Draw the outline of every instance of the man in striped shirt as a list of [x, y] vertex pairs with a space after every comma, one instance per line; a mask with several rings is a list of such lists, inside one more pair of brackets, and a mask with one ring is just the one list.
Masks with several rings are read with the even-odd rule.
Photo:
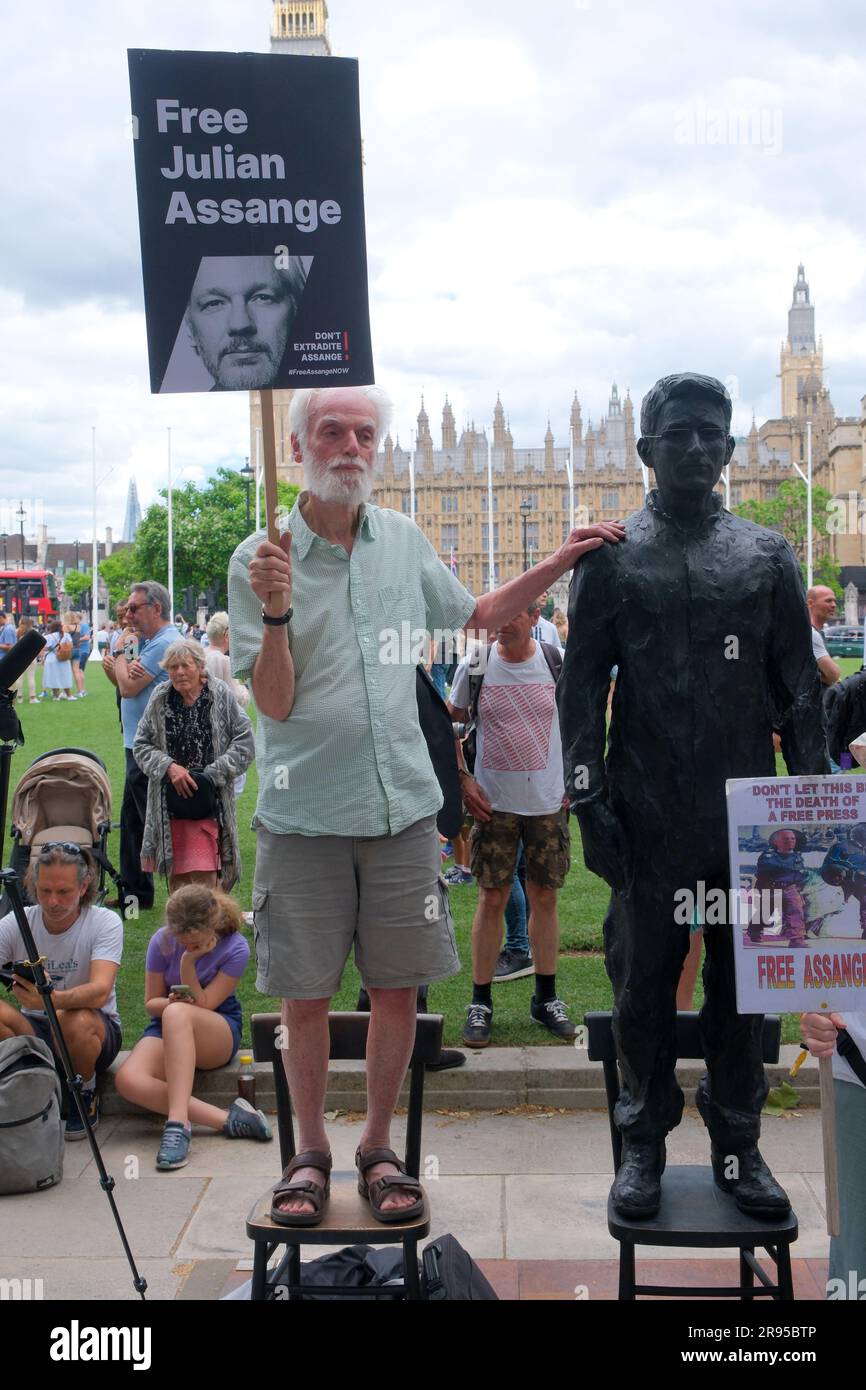
[[416, 715], [415, 672], [428, 633], [437, 641], [466, 627], [483, 638], [576, 564], [582, 553], [621, 536], [621, 529], [607, 524], [575, 531], [552, 557], [477, 601], [452, 574], [412, 519], [370, 503], [378, 442], [387, 426], [391, 405], [376, 387], [296, 392], [289, 412], [293, 455], [304, 468], [305, 483], [277, 546], [254, 534], [235, 551], [229, 571], [230, 645], [234, 675], [250, 678], [258, 710], [257, 754], [260, 788], [256, 812], [257, 858], [253, 900], [260, 990], [281, 997], [289, 1041], [285, 1062], [299, 1129], [298, 1153], [274, 1195], [274, 1218], [285, 1224], [315, 1224], [323, 1214], [330, 1157], [323, 1121], [329, 1042], [327, 1014], [351, 947], [372, 1004], [367, 1058], [368, 1117], [356, 1160], [376, 1217], [392, 1221], [419, 1211], [419, 1184], [401, 1172], [389, 1145], [390, 1123], [414, 1043], [417, 988], [459, 970], [441, 865], [435, 817], [443, 801]]

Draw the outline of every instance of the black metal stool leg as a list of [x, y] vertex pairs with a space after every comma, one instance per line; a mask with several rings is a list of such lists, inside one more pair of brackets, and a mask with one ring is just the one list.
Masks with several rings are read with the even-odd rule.
[[404, 1284], [407, 1301], [419, 1301], [421, 1297], [421, 1291], [417, 1252], [417, 1238], [406, 1238], [403, 1243]]
[[295, 1286], [299, 1286], [301, 1282], [301, 1270], [300, 1247], [296, 1245], [292, 1245], [287, 1248], [288, 1262], [288, 1283], [290, 1287], [289, 1301], [299, 1301], [303, 1298], [300, 1289], [295, 1290]]
[[635, 1301], [636, 1297], [635, 1290], [635, 1246], [630, 1242], [620, 1241], [619, 1287], [619, 1301]]
[[777, 1263], [779, 1292], [777, 1296], [779, 1301], [793, 1301], [794, 1297], [790, 1251], [790, 1245], [780, 1243], [777, 1248]]
[[[739, 1252], [739, 1261], [741, 1301], [754, 1301], [754, 1274], [752, 1269], [745, 1257], [745, 1251], [742, 1247]], [[754, 1247], [748, 1251], [754, 1256]]]
[[254, 1260], [251, 1287], [251, 1301], [265, 1301], [267, 1296], [267, 1274], [268, 1246], [267, 1242], [257, 1239], [254, 1243]]

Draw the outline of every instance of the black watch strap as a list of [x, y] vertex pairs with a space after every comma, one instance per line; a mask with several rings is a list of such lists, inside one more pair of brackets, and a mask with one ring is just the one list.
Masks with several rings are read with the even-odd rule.
[[293, 617], [293, 608], [290, 606], [286, 613], [280, 617], [273, 617], [268, 615], [262, 609], [262, 621], [264, 625], [275, 627], [287, 625]]

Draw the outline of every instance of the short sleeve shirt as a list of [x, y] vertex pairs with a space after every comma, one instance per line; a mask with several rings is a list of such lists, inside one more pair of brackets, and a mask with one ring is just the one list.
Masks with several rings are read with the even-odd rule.
[[[105, 960], [121, 964], [123, 945], [123, 923], [118, 914], [106, 908], [91, 906], [84, 908], [78, 918], [65, 932], [58, 934], [50, 933], [44, 925], [41, 907], [32, 906], [25, 909], [37, 951], [46, 957], [45, 968], [58, 990], [69, 989], [90, 982], [92, 960]], [[25, 959], [24, 943], [14, 915], [10, 914], [0, 920], [0, 963]], [[116, 993], [114, 989], [102, 1010], [119, 1022]], [[24, 1012], [42, 1015], [44, 1011], [28, 1010]]]
[[158, 685], [168, 679], [167, 672], [161, 668], [160, 664], [169, 645], [178, 639], [178, 630], [170, 624], [159, 630], [156, 634], [141, 645], [138, 659], [147, 671], [154, 678], [140, 693], [133, 697], [123, 697], [121, 703], [121, 715], [125, 748], [132, 748], [138, 724], [151, 696]]
[[[287, 522], [292, 535], [293, 615], [289, 630], [295, 674], [295, 702], [287, 720], [275, 721], [260, 713], [257, 730], [259, 796], [254, 821], [274, 833], [366, 837], [395, 834], [440, 809], [443, 799], [418, 722], [415, 668], [423, 657], [427, 636], [460, 631], [475, 609], [475, 600], [451, 572], [414, 522], [396, 512], [364, 503], [351, 554], [312, 532], [301, 514], [302, 493]], [[261, 603], [249, 586], [248, 565], [266, 533], [259, 532], [245, 540], [232, 557], [229, 573], [230, 652], [235, 677], [250, 675], [262, 641]]]
[[816, 662], [829, 655], [822, 633], [812, 625], [811, 631], [813, 652]]
[[[475, 778], [494, 810], [523, 816], [552, 815], [561, 808], [564, 790], [562, 745], [555, 699], [555, 682], [538, 641], [531, 657], [523, 662], [509, 662], [500, 657], [495, 643], [491, 648], [478, 700]], [[451, 703], [457, 708], [469, 707], [471, 670], [467, 659], [457, 669], [451, 692]]]
[[[220, 938], [216, 947], [196, 961], [196, 976], [202, 988], [206, 988], [221, 971], [238, 980], [243, 976], [250, 956], [250, 946], [241, 932], [234, 932]], [[168, 987], [181, 983], [180, 965], [184, 950], [182, 942], [161, 927], [152, 937], [147, 948], [145, 967], [147, 971], [163, 973]]]

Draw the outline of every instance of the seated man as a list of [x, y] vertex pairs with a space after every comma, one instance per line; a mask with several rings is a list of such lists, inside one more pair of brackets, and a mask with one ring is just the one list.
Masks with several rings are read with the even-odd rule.
[[[45, 970], [54, 985], [52, 999], [73, 1066], [83, 1079], [83, 1100], [94, 1129], [99, 1121], [99, 1103], [95, 1088], [96, 1074], [108, 1069], [123, 1044], [114, 985], [122, 955], [123, 925], [119, 915], [105, 908], [92, 906], [97, 882], [96, 868], [88, 852], [71, 843], [52, 842], [34, 852], [27, 878], [28, 891], [38, 902], [25, 910], [38, 953], [45, 958]], [[16, 974], [11, 990], [20, 1009], [0, 1000], [0, 1040], [19, 1035], [36, 1035], [54, 1048], [54, 1039], [36, 986]], [[0, 963], [19, 963], [28, 959], [21, 933], [13, 913], [0, 919]], [[79, 1140], [86, 1134], [74, 1105], [66, 1122], [66, 1140]]]

